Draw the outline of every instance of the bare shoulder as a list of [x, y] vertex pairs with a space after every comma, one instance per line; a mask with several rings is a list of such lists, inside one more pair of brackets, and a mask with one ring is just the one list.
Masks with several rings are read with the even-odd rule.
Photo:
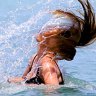
[[50, 66], [49, 67], [55, 66], [53, 65], [56, 65], [56, 62], [51, 58], [46, 56], [42, 58], [40, 62], [42, 67], [46, 68], [46, 67]]
[[52, 58], [45, 57], [43, 59], [42, 57], [41, 64], [42, 65], [41, 70], [42, 77], [44, 80], [45, 84], [59, 84], [58, 71], [57, 72], [58, 68], [56, 66], [56, 62], [55, 64], [54, 60], [50, 59]]
[[43, 58], [42, 59], [40, 63], [41, 63], [41, 70], [43, 74], [45, 74], [49, 72], [52, 73], [59, 73], [59, 71], [56, 63], [53, 59], [46, 56]]

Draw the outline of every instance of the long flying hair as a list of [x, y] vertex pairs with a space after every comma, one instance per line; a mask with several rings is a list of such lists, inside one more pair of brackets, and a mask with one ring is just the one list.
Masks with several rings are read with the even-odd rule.
[[[64, 24], [62, 25], [66, 26], [66, 28], [69, 26], [69, 23], [66, 21], [68, 20], [70, 19], [70, 22], [72, 22], [71, 26], [72, 27], [67, 30], [68, 31], [63, 30], [61, 35], [60, 31], [61, 32], [60, 30], [54, 31], [53, 30], [54, 28], [55, 27], [50, 24], [53, 22], [44, 25], [47, 25], [43, 27], [39, 36], [37, 39], [38, 43], [39, 41], [41, 45], [45, 46], [45, 49], [47, 46], [47, 50], [50, 50], [62, 57], [62, 59], [71, 60], [74, 58], [76, 52], [75, 47], [82, 46], [80, 47], [88, 45], [92, 43], [96, 40], [96, 27], [95, 14], [91, 5], [88, 0], [78, 0], [82, 6], [84, 11], [83, 17], [76, 16], [75, 14], [71, 12], [67, 12], [60, 10], [56, 10], [52, 13], [56, 16], [57, 15], [56, 19], [57, 18], [60, 16], [65, 16], [66, 22], [64, 22]], [[53, 40], [58, 41], [56, 44], [56, 42], [52, 44], [49, 43], [55, 41]], [[77, 31], [75, 32], [76, 31], [73, 32], [71, 28], [75, 29]], [[67, 22], [68, 24], [68, 26], [66, 23]], [[53, 29], [51, 29], [52, 27]], [[59, 42], [61, 43], [58, 43]]]
[[79, 22], [83, 22], [81, 34], [81, 37], [79, 43], [78, 42], [77, 46], [84, 46], [88, 45], [92, 43], [96, 40], [96, 27], [95, 14], [91, 5], [88, 0], [78, 0], [81, 4], [83, 8], [84, 12], [84, 18], [79, 20], [82, 20]]

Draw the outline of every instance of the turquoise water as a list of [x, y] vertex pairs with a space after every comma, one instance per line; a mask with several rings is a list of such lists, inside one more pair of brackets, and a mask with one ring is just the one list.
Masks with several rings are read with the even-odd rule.
[[[0, 96], [96, 96], [96, 43], [84, 48], [77, 49], [77, 53], [73, 61], [60, 61], [59, 64], [61, 70], [65, 79], [65, 85], [59, 86], [46, 86], [42, 85], [38, 86], [32, 86], [30, 87], [22, 85], [10, 84], [6, 82], [7, 78], [13, 76], [21, 76], [24, 71], [24, 70], [28, 63], [28, 61], [32, 54], [36, 53], [37, 44], [35, 40], [35, 35], [39, 32], [42, 25], [48, 21], [51, 17], [50, 11], [57, 9], [61, 9], [75, 12], [75, 14], [79, 15], [77, 10], [83, 11], [79, 3], [74, 0], [25, 0], [18, 0], [12, 1], [14, 0], [9, 0], [3, 1], [5, 0], [0, 0]], [[91, 3], [96, 13], [96, 7], [95, 9], [96, 1], [96, 0], [90, 0]]]

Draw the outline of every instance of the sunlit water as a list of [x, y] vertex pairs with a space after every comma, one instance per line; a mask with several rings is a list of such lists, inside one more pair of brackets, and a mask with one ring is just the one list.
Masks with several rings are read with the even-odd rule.
[[[10, 84], [6, 82], [7, 78], [13, 76], [21, 76], [24, 71], [24, 70], [28, 63], [28, 61], [32, 54], [36, 53], [37, 44], [35, 40], [35, 36], [38, 32], [39, 34], [40, 29], [52, 16], [49, 11], [52, 11], [56, 9], [59, 9], [71, 11], [78, 15], [78, 10], [82, 11], [82, 9], [80, 5], [77, 1], [73, 0], [9, 0], [3, 1], [5, 0], [0, 0], [0, 95], [3, 96], [96, 96], [96, 43], [92, 44], [92, 45], [85, 48], [83, 48], [77, 49], [77, 53], [73, 61], [67, 62], [69, 61], [60, 61], [59, 64], [60, 68], [63, 73], [65, 80], [65, 85], [59, 86], [48, 86], [44, 85], [36, 86], [30, 86], [32, 87], [22, 85]], [[96, 6], [96, 0], [90, 0], [91, 4], [92, 4], [95, 11], [96, 11], [95, 4]]]

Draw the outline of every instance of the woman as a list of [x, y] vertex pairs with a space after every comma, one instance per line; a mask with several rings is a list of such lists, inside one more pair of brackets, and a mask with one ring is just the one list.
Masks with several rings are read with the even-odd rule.
[[31, 58], [30, 62], [25, 71], [22, 77], [19, 77], [11, 78], [7, 81], [12, 82], [20, 82], [25, 81], [26, 84], [51, 84], [55, 85], [64, 84], [64, 80], [62, 76], [62, 74], [57, 64], [58, 60], [64, 60], [62, 59], [69, 60], [73, 60], [74, 56], [75, 56], [76, 50], [75, 48], [79, 46], [85, 46], [91, 44], [96, 38], [96, 31], [95, 20], [95, 16], [90, 4], [88, 1], [89, 0], [82, 1], [84, 0], [78, 0], [82, 6], [84, 11], [84, 18], [81, 18], [70, 12], [65, 12], [61, 10], [57, 10], [53, 12], [51, 13], [53, 13], [55, 17], [54, 17], [43, 26], [40, 32], [37, 36], [36, 39], [38, 43], [38, 49], [37, 54], [32, 57], [34, 58]]

